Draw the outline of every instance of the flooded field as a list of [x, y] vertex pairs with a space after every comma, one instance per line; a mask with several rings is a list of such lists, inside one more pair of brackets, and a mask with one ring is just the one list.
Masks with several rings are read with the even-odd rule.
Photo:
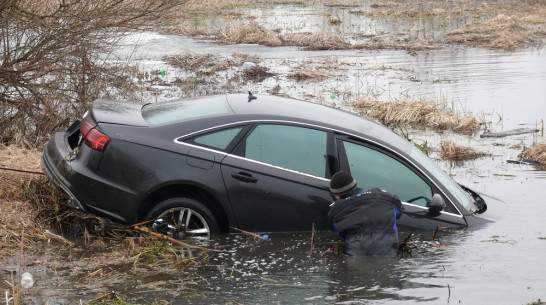
[[[512, 304], [543, 304], [546, 299], [546, 227], [544, 223], [546, 188], [546, 172], [531, 165], [516, 163], [523, 148], [544, 140], [542, 123], [546, 116], [546, 53], [541, 45], [508, 50], [448, 42], [449, 34], [469, 23], [486, 21], [498, 16], [510, 2], [487, 4], [454, 1], [439, 8], [437, 2], [424, 2], [408, 7], [392, 2], [376, 9], [371, 1], [349, 6], [268, 5], [233, 9], [233, 17], [217, 18], [196, 17], [192, 22], [202, 28], [225, 28], [251, 19], [282, 34], [320, 31], [338, 35], [352, 45], [372, 43], [374, 38], [391, 45], [385, 49], [350, 48], [341, 50], [309, 50], [296, 46], [268, 46], [253, 44], [220, 44], [208, 35], [190, 37], [153, 31], [128, 36], [126, 47], [119, 49], [117, 55], [124, 60], [128, 57], [139, 69], [140, 75], [131, 80], [147, 89], [138, 94], [141, 100], [164, 100], [182, 97], [231, 92], [247, 92], [281, 95], [307, 100], [359, 113], [364, 110], [353, 106], [362, 99], [386, 102], [425, 100], [479, 118], [483, 125], [478, 134], [466, 135], [426, 128], [407, 128], [407, 136], [417, 143], [426, 143], [432, 158], [459, 183], [500, 200], [492, 200], [487, 212], [498, 221], [485, 227], [454, 231], [439, 231], [433, 241], [433, 232], [420, 232], [412, 238], [415, 248], [402, 258], [353, 258], [326, 251], [340, 241], [334, 233], [320, 232], [311, 251], [311, 233], [269, 234], [269, 241], [258, 242], [244, 235], [217, 236], [201, 246], [222, 251], [204, 253], [195, 250], [178, 252], [188, 266], [141, 263], [136, 255], [127, 263], [127, 253], [100, 245], [89, 246], [54, 243], [39, 252], [25, 257], [28, 271], [34, 275], [35, 283], [22, 297], [23, 304], [84, 304], [112, 292], [131, 303], [146, 304]], [[440, 143], [448, 140], [484, 153], [485, 157], [459, 164], [440, 159]], [[496, 138], [482, 138], [483, 131], [506, 131], [521, 127], [537, 128], [540, 132]], [[434, 48], [396, 50], [393, 44], [424, 39], [434, 41]], [[0, 270], [0, 279], [6, 283], [17, 259], [5, 259]], [[262, 73], [246, 74], [248, 63], [263, 68]], [[464, 12], [464, 8], [479, 10], [479, 14], [453, 13], [457, 9]], [[527, 27], [543, 31], [544, 22]], [[129, 242], [121, 247], [129, 252], [132, 246]]]

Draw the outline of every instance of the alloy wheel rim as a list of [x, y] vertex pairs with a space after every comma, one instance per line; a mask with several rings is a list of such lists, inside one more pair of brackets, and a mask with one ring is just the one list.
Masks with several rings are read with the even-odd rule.
[[206, 220], [200, 213], [192, 209], [184, 207], [179, 207], [166, 210], [158, 216], [152, 225], [153, 228], [161, 233], [180, 240], [191, 238], [204, 239], [210, 239], [210, 229]]

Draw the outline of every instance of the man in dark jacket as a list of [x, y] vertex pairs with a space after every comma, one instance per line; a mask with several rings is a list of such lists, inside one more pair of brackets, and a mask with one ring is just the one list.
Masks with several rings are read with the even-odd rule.
[[345, 239], [343, 247], [344, 253], [353, 256], [396, 256], [398, 252], [398, 230], [395, 222], [402, 214], [403, 207], [399, 198], [377, 188], [366, 191], [356, 187], [357, 183], [349, 173], [339, 172], [332, 177], [330, 184], [330, 190], [337, 200], [331, 204], [328, 216], [330, 222], [340, 237]]

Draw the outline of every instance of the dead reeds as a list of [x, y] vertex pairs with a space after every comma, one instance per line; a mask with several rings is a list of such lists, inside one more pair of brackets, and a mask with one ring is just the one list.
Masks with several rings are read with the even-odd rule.
[[533, 160], [539, 162], [542, 167], [546, 167], [546, 143], [538, 143], [529, 148], [524, 149], [522, 153], [520, 154], [520, 158]]
[[464, 161], [476, 159], [482, 157], [487, 156], [487, 154], [482, 152], [478, 152], [471, 148], [467, 147], [458, 146], [452, 141], [446, 141], [441, 143], [441, 158], [446, 160], [455, 161]]
[[256, 65], [242, 71], [243, 77], [246, 80], [250, 81], [261, 82], [267, 78], [276, 75], [273, 73], [269, 72], [269, 68], [257, 65]]
[[344, 40], [338, 36], [332, 34], [321, 32], [315, 33], [300, 33], [288, 34], [282, 35], [281, 40], [284, 46], [297, 46], [302, 47], [306, 50], [338, 50], [351, 49], [352, 45]]
[[256, 21], [252, 21], [245, 24], [228, 26], [225, 30], [219, 30], [216, 35], [216, 38], [221, 42], [227, 44], [257, 44], [274, 47], [275, 46], [282, 46], [283, 44], [277, 33], [260, 25]]
[[451, 109], [449, 109], [445, 106], [424, 101], [380, 102], [368, 99], [364, 99], [357, 103], [355, 106], [364, 110], [364, 114], [370, 117], [378, 119], [382, 123], [388, 126], [394, 124], [405, 124], [417, 126], [427, 126], [442, 130], [451, 130], [463, 134], [473, 134], [479, 130], [480, 124], [476, 118], [468, 115], [460, 115]]
[[525, 27], [524, 23], [522, 18], [501, 14], [482, 22], [469, 23], [449, 33], [446, 41], [449, 43], [459, 43], [470, 44], [485, 47], [503, 49], [514, 49], [531, 45], [540, 44], [544, 35], [539, 31], [534, 31], [529, 28]]
[[297, 81], [320, 81], [325, 79], [329, 77], [329, 75], [325, 73], [314, 70], [308, 69], [301, 69], [303, 70], [296, 71], [289, 75], [287, 76]]
[[331, 34], [322, 32], [312, 33], [295, 33], [282, 35], [272, 30], [266, 28], [253, 21], [244, 24], [227, 26], [225, 30], [219, 30], [216, 35], [216, 39], [225, 44], [256, 44], [273, 47], [282, 46], [297, 46], [302, 47], [307, 50], [330, 50], [349, 49], [353, 46], [338, 36]]

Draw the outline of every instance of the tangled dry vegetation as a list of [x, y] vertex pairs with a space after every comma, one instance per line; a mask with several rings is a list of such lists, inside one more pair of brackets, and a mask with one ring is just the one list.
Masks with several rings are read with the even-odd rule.
[[451, 130], [463, 134], [473, 134], [479, 131], [481, 124], [475, 117], [468, 115], [460, 115], [452, 109], [448, 109], [445, 105], [436, 104], [425, 101], [409, 101], [387, 102], [380, 102], [369, 99], [365, 99], [358, 102], [355, 106], [364, 110], [364, 114], [370, 117], [377, 119], [383, 124], [388, 126], [394, 124], [419, 125], [432, 127], [441, 130]]
[[539, 143], [527, 149], [526, 149], [521, 153], [520, 157], [524, 159], [528, 159], [533, 160], [539, 162], [542, 167], [546, 169], [546, 143]]

